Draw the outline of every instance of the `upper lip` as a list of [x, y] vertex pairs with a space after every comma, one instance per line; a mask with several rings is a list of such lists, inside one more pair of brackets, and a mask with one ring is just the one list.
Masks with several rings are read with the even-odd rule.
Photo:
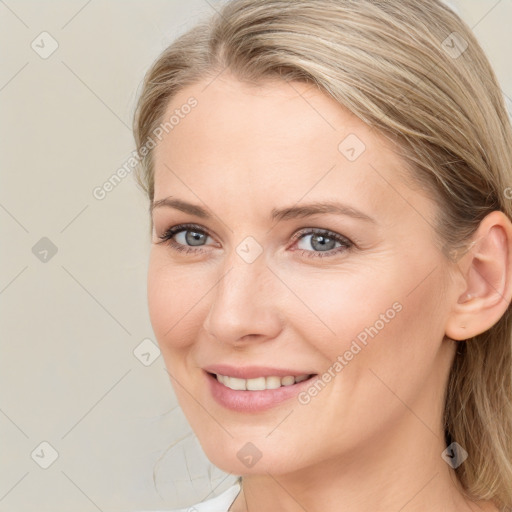
[[244, 379], [251, 379], [259, 377], [277, 376], [279, 377], [309, 375], [315, 374], [312, 372], [282, 368], [275, 368], [263, 366], [247, 366], [243, 367], [237, 366], [237, 367], [224, 364], [218, 364], [204, 367], [203, 368], [206, 372]]

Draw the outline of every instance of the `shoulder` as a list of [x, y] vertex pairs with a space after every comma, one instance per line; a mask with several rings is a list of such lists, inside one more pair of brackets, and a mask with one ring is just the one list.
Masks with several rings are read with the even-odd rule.
[[190, 506], [185, 508], [157, 511], [137, 511], [140, 512], [228, 512], [228, 510], [231, 505], [240, 491], [240, 484], [238, 480], [237, 482], [223, 492], [219, 495], [215, 497]]

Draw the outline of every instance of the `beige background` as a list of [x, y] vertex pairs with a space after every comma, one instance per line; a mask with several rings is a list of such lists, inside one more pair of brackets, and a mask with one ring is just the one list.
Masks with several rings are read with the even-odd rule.
[[[0, 511], [75, 512], [150, 510], [183, 506], [221, 492], [235, 479], [208, 464], [176, 403], [163, 362], [152, 342], [153, 338], [146, 305], [146, 272], [148, 247], [146, 201], [130, 174], [101, 201], [91, 193], [124, 164], [134, 149], [130, 125], [138, 89], [145, 70], [171, 40], [219, 5], [214, 0], [50, 1], [0, 0], [0, 37], [3, 50], [0, 57], [1, 159], [0, 219], [2, 242], [0, 273], [0, 300], [2, 327], [0, 373]], [[451, 0], [463, 18], [473, 27], [497, 72], [504, 94], [511, 98], [512, 0]], [[39, 55], [50, 50], [53, 39], [59, 46], [47, 59]]]

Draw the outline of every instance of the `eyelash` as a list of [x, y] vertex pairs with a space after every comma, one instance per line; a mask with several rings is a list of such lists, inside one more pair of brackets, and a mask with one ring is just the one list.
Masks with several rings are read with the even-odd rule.
[[[303, 256], [317, 258], [336, 256], [342, 252], [352, 249], [355, 244], [350, 240], [344, 236], [325, 229], [315, 228], [306, 228], [293, 236], [294, 241], [300, 240], [304, 235], [321, 234], [342, 244], [342, 246], [326, 251], [314, 251], [302, 249], [295, 249]], [[158, 237], [162, 241], [155, 243], [160, 244], [164, 243], [176, 251], [186, 253], [194, 253], [198, 254], [208, 252], [198, 246], [194, 248], [175, 242], [172, 237], [182, 231], [193, 231], [207, 236], [211, 236], [204, 230], [198, 226], [193, 224], [180, 224], [169, 228], [164, 234]]]

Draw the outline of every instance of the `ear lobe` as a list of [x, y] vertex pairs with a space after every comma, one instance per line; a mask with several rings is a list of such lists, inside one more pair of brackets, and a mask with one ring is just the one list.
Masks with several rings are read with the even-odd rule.
[[464, 340], [485, 332], [498, 322], [510, 304], [512, 292], [512, 224], [506, 215], [500, 211], [493, 211], [483, 219], [473, 237], [473, 248], [459, 262], [459, 269], [463, 275], [465, 288], [458, 296], [449, 316], [445, 330], [448, 337], [455, 340]]

